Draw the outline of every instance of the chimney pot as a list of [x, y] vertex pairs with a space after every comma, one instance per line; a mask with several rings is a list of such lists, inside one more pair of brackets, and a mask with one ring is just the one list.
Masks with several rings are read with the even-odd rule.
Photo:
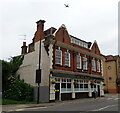
[[38, 25], [43, 24], [47, 21], [43, 20], [40, 20], [36, 22], [37, 24]]
[[21, 54], [26, 54], [27, 53], [27, 49], [26, 42], [23, 42], [23, 47], [22, 45], [21, 49], [22, 47]]
[[26, 46], [26, 42], [23, 42], [23, 46]]

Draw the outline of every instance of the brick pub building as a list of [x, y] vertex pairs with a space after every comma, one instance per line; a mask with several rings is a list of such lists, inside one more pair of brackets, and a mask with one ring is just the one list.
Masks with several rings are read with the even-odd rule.
[[[25, 41], [23, 46], [22, 47], [22, 55], [24, 55], [24, 58], [23, 63], [20, 67], [17, 73], [21, 75], [19, 76], [27, 82], [34, 86], [34, 97], [35, 101], [37, 98], [37, 85], [35, 82], [36, 73], [36, 69], [38, 69], [39, 51], [39, 42], [41, 41], [41, 68], [42, 71], [40, 89], [40, 101], [44, 101], [49, 102], [47, 101], [63, 100], [80, 98], [85, 97], [91, 97], [93, 96], [93, 92], [95, 89], [98, 93], [98, 96], [104, 96], [103, 85], [103, 77], [102, 60], [102, 56], [99, 49], [98, 45], [96, 41], [93, 43], [82, 40], [69, 34], [65, 25], [61, 25], [61, 27], [57, 29], [53, 27], [50, 28], [46, 30], [44, 30], [44, 22], [46, 21], [41, 20], [35, 23], [37, 23], [37, 29], [33, 38], [32, 43], [27, 46], [26, 47]], [[40, 39], [40, 30], [41, 32], [41, 40]]]

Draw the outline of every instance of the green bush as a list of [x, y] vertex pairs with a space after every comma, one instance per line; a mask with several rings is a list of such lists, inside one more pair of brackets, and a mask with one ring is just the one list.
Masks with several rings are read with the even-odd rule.
[[10, 62], [2, 61], [2, 93], [3, 91], [2, 95], [4, 99], [10, 99], [17, 100], [32, 101], [33, 94], [33, 90], [32, 86], [24, 82], [24, 80], [21, 80], [19, 76], [20, 75], [16, 75], [16, 71], [18, 70], [20, 65], [21, 65], [23, 60], [23, 56], [17, 56], [19, 57], [15, 57], [11, 58]]

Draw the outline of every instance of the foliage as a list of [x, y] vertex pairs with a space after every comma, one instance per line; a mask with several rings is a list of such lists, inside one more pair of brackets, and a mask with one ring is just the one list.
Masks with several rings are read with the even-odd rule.
[[3, 60], [2, 63], [2, 87], [3, 85], [2, 90], [3, 94], [2, 95], [4, 99], [9, 99], [20, 100], [31, 101], [32, 99], [32, 91], [33, 93], [32, 89], [33, 90], [32, 86], [31, 86], [28, 84], [23, 81], [25, 80], [21, 80], [19, 77], [19, 75], [16, 75], [16, 71], [18, 70], [20, 65], [21, 65], [23, 60], [23, 56], [19, 56], [11, 58], [10, 62], [7, 62]]
[[74, 85], [77, 85], [79, 83], [76, 81], [74, 81]]
[[51, 83], [54, 84], [56, 83], [55, 80], [52, 80]]

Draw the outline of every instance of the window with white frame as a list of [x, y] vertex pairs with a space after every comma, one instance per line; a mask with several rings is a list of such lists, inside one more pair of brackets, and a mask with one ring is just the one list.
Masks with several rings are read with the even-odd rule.
[[98, 59], [97, 64], [97, 72], [100, 72], [100, 61]]
[[88, 68], [87, 69], [88, 64], [87, 59], [86, 57], [83, 57], [83, 70], [87, 70]]
[[62, 51], [58, 49], [56, 49], [56, 53], [55, 60], [56, 62], [54, 63], [61, 65], [62, 65]]
[[92, 71], [96, 71], [96, 63], [94, 57], [92, 60]]
[[77, 61], [76, 66], [77, 64], [77, 69], [81, 69], [82, 67], [81, 60], [81, 56], [79, 55], [77, 55]]
[[71, 67], [70, 66], [70, 53], [69, 52], [65, 52], [65, 66]]

